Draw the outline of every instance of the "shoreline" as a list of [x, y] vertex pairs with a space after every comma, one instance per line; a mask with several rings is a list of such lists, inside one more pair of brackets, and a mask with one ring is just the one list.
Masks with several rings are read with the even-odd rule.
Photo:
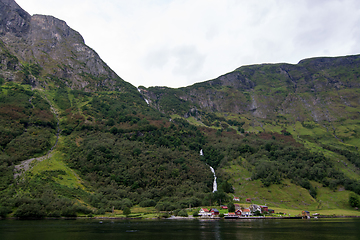
[[223, 218], [219, 217], [211, 218], [206, 218], [189, 216], [189, 217], [172, 216], [168, 218], [157, 218], [125, 217], [70, 217], [50, 218], [52, 217], [44, 218], [17, 218], [13, 217], [7, 218], [0, 218], [0, 222], [2, 220], [198, 220], [202, 221], [207, 220], [213, 221], [224, 220], [233, 220], [231, 221], [238, 220], [274, 220], [285, 219], [289, 220], [294, 219], [302, 219], [306, 220], [317, 219], [325, 219], [348, 218], [360, 218], [360, 216], [327, 216], [318, 216], [317, 218], [313, 217], [307, 219], [300, 216], [288, 217], [290, 216], [284, 217], [249, 217], [227, 218]]

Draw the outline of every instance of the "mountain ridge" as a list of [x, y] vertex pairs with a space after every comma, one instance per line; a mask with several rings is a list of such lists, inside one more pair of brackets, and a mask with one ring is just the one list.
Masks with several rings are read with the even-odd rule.
[[[271, 107], [270, 113], [267, 110], [268, 106], [261, 106], [258, 101], [265, 101], [261, 88], [265, 91], [271, 92], [269, 88], [277, 89], [273, 93], [278, 99], [268, 96], [266, 101], [274, 101], [273, 105], [278, 105], [280, 102], [289, 103], [290, 99], [286, 102], [286, 98], [293, 98], [292, 94], [303, 94], [307, 92], [312, 92], [313, 101], [316, 101], [315, 94], [334, 88], [340, 90], [346, 88], [358, 88], [360, 85], [356, 78], [360, 77], [358, 72], [340, 73], [346, 78], [340, 78], [340, 74], [324, 73], [325, 69], [346, 68], [357, 72], [360, 65], [360, 56], [356, 55], [343, 57], [323, 57], [307, 59], [302, 60], [296, 65], [284, 63], [272, 64], [262, 64], [243, 66], [236, 69], [232, 72], [225, 74], [214, 79], [184, 87], [175, 89], [167, 88], [170, 94], [174, 94], [180, 101], [184, 101], [195, 107], [212, 111], [220, 111], [241, 113], [250, 112], [259, 117], [266, 118], [266, 111], [269, 115], [274, 110], [274, 106]], [[231, 98], [236, 102], [227, 106], [217, 99], [224, 98], [226, 90], [220, 89], [228, 86], [232, 91], [227, 91], [237, 95], [238, 99]], [[140, 88], [145, 90], [144, 95], [152, 102], [161, 101], [161, 97], [155, 96], [151, 89], [161, 89], [158, 87], [151, 87], [149, 88]], [[162, 109], [158, 104], [157, 108]], [[299, 115], [295, 118], [301, 118]], [[317, 120], [323, 120], [323, 117]], [[304, 102], [308, 101], [303, 99]]]

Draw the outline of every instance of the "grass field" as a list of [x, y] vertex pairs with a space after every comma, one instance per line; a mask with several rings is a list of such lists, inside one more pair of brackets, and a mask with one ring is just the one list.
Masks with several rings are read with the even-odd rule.
[[54, 151], [51, 157], [48, 159], [42, 160], [44, 161], [34, 163], [34, 166], [30, 171], [33, 175], [40, 174], [45, 171], [52, 171], [61, 170], [65, 172], [66, 173], [65, 175], [61, 175], [57, 177], [54, 177], [55, 182], [70, 188], [79, 188], [85, 190], [86, 190], [85, 185], [84, 187], [83, 182], [75, 172], [75, 171], [69, 168], [63, 161], [63, 157], [62, 153], [58, 151]]

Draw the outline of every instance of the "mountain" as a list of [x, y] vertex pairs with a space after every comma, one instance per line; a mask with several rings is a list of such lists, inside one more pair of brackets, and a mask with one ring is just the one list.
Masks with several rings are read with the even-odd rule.
[[[1, 26], [0, 30], [1, 40], [2, 61], [4, 66], [2, 68], [2, 75], [6, 75], [6, 71], [19, 70], [21, 64], [23, 69], [26, 68], [25, 76], [32, 86], [45, 87], [54, 82], [58, 85], [63, 84], [72, 89], [82, 89], [86, 91], [91, 91], [105, 89], [121, 91], [124, 89], [128, 90], [134, 87], [124, 81], [102, 61], [98, 54], [86, 45], [81, 35], [72, 29], [63, 21], [50, 16], [37, 15], [31, 16], [19, 7], [15, 1], [0, 1], [1, 13]], [[24, 76], [18, 76], [20, 79]]]
[[216, 79], [177, 89], [153, 87], [147, 89], [141, 88], [142, 94], [153, 107], [167, 114], [173, 114], [187, 118], [193, 116], [201, 124], [205, 126], [225, 129], [231, 125], [236, 130], [240, 126], [243, 132], [276, 132], [287, 131], [297, 137], [299, 141], [306, 141], [327, 148], [343, 148], [357, 151], [359, 144], [358, 140], [360, 110], [359, 99], [360, 55], [341, 57], [304, 59], [295, 65], [287, 64], [264, 64], [241, 67]]
[[[212, 80], [177, 89], [162, 87], [139, 88], [144, 97], [153, 107], [166, 114], [184, 118], [195, 125], [215, 129], [219, 138], [231, 132], [239, 134], [246, 140], [255, 133], [258, 138], [270, 141], [261, 146], [257, 142], [252, 143], [260, 149], [256, 151], [248, 149], [241, 150], [252, 154], [242, 154], [238, 163], [231, 161], [223, 165], [221, 173], [227, 176], [233, 176], [229, 181], [244, 198], [248, 196], [244, 192], [254, 192], [253, 184], [246, 181], [252, 178], [261, 178], [264, 185], [268, 186], [272, 183], [279, 183], [276, 176], [284, 176], [301, 186], [306, 186], [309, 190], [311, 184], [305, 184], [297, 177], [317, 180], [321, 179], [323, 186], [312, 183], [318, 189], [329, 185], [326, 175], [313, 178], [299, 172], [281, 169], [283, 165], [288, 163], [281, 161], [283, 157], [287, 158], [283, 152], [276, 153], [282, 142], [289, 146], [295, 141], [316, 154], [320, 154], [327, 157], [332, 164], [331, 168], [340, 170], [341, 174], [351, 179], [359, 180], [359, 133], [360, 91], [359, 87], [360, 67], [360, 55], [340, 57], [324, 57], [301, 60], [298, 64], [263, 64], [240, 67], [231, 72]], [[217, 149], [225, 155], [229, 155], [231, 147], [222, 146]], [[261, 197], [268, 196], [266, 202], [271, 202], [274, 195], [262, 192]], [[312, 171], [316, 168], [313, 162], [306, 171]], [[236, 172], [246, 175], [240, 178]], [[340, 184], [336, 179], [332, 186]], [[242, 186], [236, 187], [237, 182], [241, 182]], [[261, 147], [268, 150], [264, 152], [260, 151]], [[284, 136], [292, 136], [291, 141]], [[235, 145], [232, 139], [228, 144]], [[237, 144], [248, 144], [241, 141]], [[298, 168], [295, 163], [292, 167]], [[322, 166], [325, 171], [326, 167]]]
[[[351, 209], [348, 202], [349, 194], [360, 194], [359, 118], [359, 56], [306, 59], [297, 64], [266, 64], [241, 67], [216, 79], [177, 89], [162, 87], [136, 88], [116, 75], [84, 41], [80, 34], [67, 26], [65, 22], [50, 16], [35, 15], [31, 16], [12, 0], [0, 0], [0, 212], [0, 216], [31, 217], [52, 217], [117, 213], [134, 205], [149, 207], [155, 211], [172, 211], [178, 209], [230, 202], [234, 195], [251, 199], [256, 203], [286, 208], [301, 209], [306, 206], [310, 209]], [[209, 167], [215, 168], [219, 190], [212, 193], [214, 176]]]
[[[143, 94], [152, 102], [153, 106], [164, 112], [174, 113], [183, 115], [192, 108], [209, 112], [226, 112], [247, 115], [264, 119], [273, 119], [280, 115], [285, 116], [292, 121], [312, 120], [317, 122], [326, 121], [333, 121], [349, 113], [338, 112], [336, 106], [340, 104], [355, 108], [358, 106], [356, 96], [348, 94], [345, 90], [352, 89], [355, 93], [359, 89], [360, 63], [360, 56], [349, 56], [345, 57], [305, 59], [295, 65], [287, 64], [266, 64], [240, 67], [234, 71], [212, 80], [177, 89], [154, 88], [144, 89]], [[177, 103], [188, 106], [178, 108]]]

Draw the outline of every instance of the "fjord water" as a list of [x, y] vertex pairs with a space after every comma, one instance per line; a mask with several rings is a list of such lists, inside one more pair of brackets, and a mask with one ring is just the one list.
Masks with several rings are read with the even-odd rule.
[[122, 239], [132, 239], [141, 240], [145, 239], [160, 240], [187, 239], [185, 240], [200, 239], [208, 240], [233, 239], [254, 239], [258, 240], [265, 239], [284, 239], [298, 240], [306, 238], [311, 239], [344, 239], [349, 240], [356, 239], [360, 239], [360, 219], [323, 219], [301, 220], [287, 220], [283, 219], [275, 220], [247, 220], [222, 220], [218, 221], [204, 220], [134, 220], [130, 221], [120, 220], [90, 220], [46, 220], [32, 221], [6, 220], [0, 221], [0, 240], [45, 240], [49, 239], [54, 240], [76, 240], [81, 239], [92, 240], [99, 239], [103, 240]]

